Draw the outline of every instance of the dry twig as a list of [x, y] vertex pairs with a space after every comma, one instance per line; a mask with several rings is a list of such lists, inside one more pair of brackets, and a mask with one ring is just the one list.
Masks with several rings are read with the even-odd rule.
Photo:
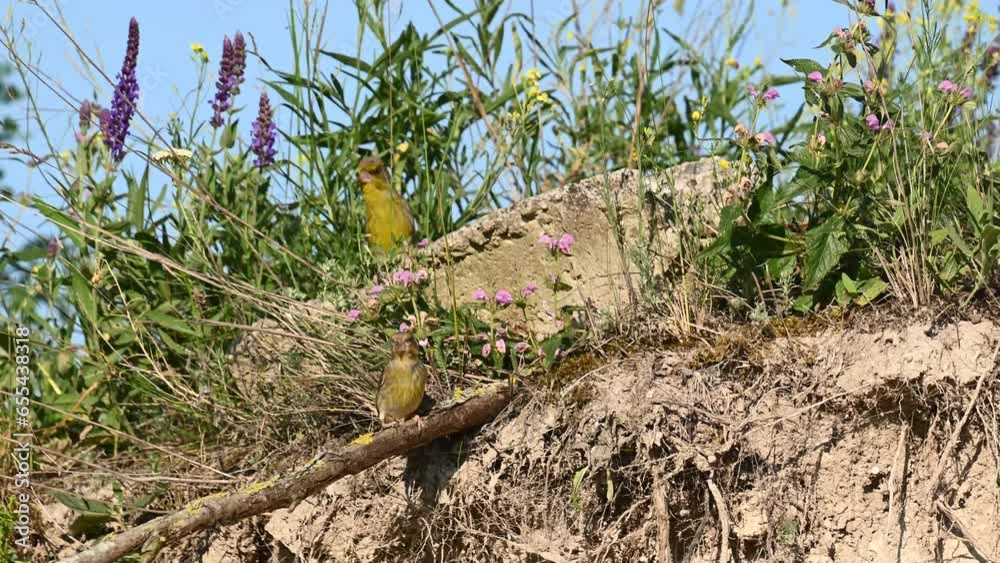
[[322, 490], [331, 483], [345, 476], [356, 474], [386, 459], [409, 451], [440, 437], [477, 427], [495, 418], [510, 402], [511, 394], [507, 384], [501, 384], [494, 391], [483, 393], [453, 407], [430, 414], [419, 427], [413, 422], [380, 432], [368, 444], [353, 444], [334, 452], [330, 452], [305, 468], [291, 475], [255, 484], [236, 492], [212, 495], [195, 500], [175, 513], [160, 517], [107, 539], [77, 554], [65, 559], [63, 563], [104, 563], [117, 560], [141, 548], [148, 554], [198, 532], [292, 505]]

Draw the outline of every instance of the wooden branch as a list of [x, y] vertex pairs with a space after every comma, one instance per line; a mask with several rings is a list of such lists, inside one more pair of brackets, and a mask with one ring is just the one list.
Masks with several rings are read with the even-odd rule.
[[655, 466], [652, 473], [652, 500], [657, 528], [657, 562], [662, 563], [673, 563], [670, 544], [670, 519], [668, 505], [669, 501], [668, 496], [667, 485], [664, 481], [662, 468]]
[[213, 494], [193, 501], [177, 512], [160, 517], [107, 539], [62, 561], [64, 563], [99, 563], [112, 562], [141, 548], [160, 549], [201, 531], [237, 522], [248, 517], [287, 507], [321, 491], [336, 480], [365, 470], [388, 458], [405, 453], [440, 437], [474, 428], [491, 421], [511, 402], [512, 392], [505, 382], [450, 408], [429, 414], [419, 426], [413, 421], [379, 432], [373, 436], [370, 443], [349, 445], [337, 451], [329, 452], [295, 474], [251, 485], [237, 492]]
[[720, 524], [720, 546], [718, 559], [719, 563], [732, 563], [732, 558], [730, 542], [731, 524], [731, 520], [725, 498], [720, 489], [710, 476], [707, 481], [707, 485], [714, 502], [719, 516]]
[[880, 561], [900, 561], [904, 538], [904, 501], [903, 496], [906, 489], [909, 456], [908, 452], [909, 424], [903, 423], [900, 427], [900, 431], [895, 455], [888, 482], [889, 504], [882, 540]]
[[992, 375], [997, 367], [997, 358], [1000, 353], [1000, 343], [998, 343], [994, 350], [990, 368], [985, 371], [979, 378], [973, 394], [961, 419], [954, 429], [941, 455], [932, 475], [928, 489], [928, 497], [931, 502], [938, 500], [939, 487], [941, 486], [941, 480], [945, 465], [959, 441], [962, 433], [980, 396], [987, 378]]
[[989, 552], [979, 544], [969, 532], [970, 528], [948, 504], [939, 499], [935, 502], [935, 506], [942, 515], [949, 526], [949, 532], [963, 543], [971, 556], [984, 563], [988, 561]]

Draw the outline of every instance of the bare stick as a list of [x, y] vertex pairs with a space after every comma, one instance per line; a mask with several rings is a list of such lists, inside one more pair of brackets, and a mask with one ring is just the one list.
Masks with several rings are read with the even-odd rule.
[[984, 563], [990, 560], [986, 559], [989, 554], [968, 532], [969, 526], [963, 522], [957, 514], [943, 500], [937, 499], [934, 505], [941, 513], [948, 522], [950, 527], [949, 532], [954, 536], [964, 543], [971, 556]]
[[904, 515], [903, 506], [904, 502], [902, 498], [905, 485], [908, 463], [908, 452], [909, 424], [903, 424], [900, 429], [896, 451], [888, 482], [889, 502], [889, 509], [886, 517], [881, 560], [886, 561], [899, 561], [903, 538], [903, 531]]
[[731, 521], [724, 497], [712, 478], [707, 479], [707, 485], [715, 503], [719, 516], [721, 532], [719, 558], [719, 563], [731, 563], [732, 559], [730, 544]]
[[346, 476], [356, 474], [386, 459], [409, 451], [440, 437], [477, 427], [493, 419], [510, 403], [511, 394], [507, 385], [503, 384], [490, 391], [430, 415], [418, 427], [413, 421], [377, 433], [368, 444], [353, 444], [329, 453], [294, 474], [251, 485], [239, 491], [212, 495], [195, 500], [177, 512], [160, 517], [111, 537], [67, 559], [62, 563], [102, 563], [115, 561], [147, 545], [153, 550], [173, 544], [198, 532], [292, 505], [321, 491], [331, 483]]
[[939, 459], [929, 485], [928, 496], [931, 501], [935, 501], [939, 491], [941, 477], [946, 461], [950, 457], [960, 438], [962, 432], [980, 396], [986, 381], [995, 371], [997, 355], [1000, 350], [1000, 343], [994, 350], [992, 361], [992, 367], [984, 372], [977, 381], [977, 385], [960, 422], [954, 429]]
[[667, 486], [663, 479], [662, 470], [658, 467], [654, 467], [652, 474], [652, 500], [657, 528], [657, 562], [662, 563], [672, 563], [672, 556], [670, 546], [670, 522], [668, 506], [668, 497]]

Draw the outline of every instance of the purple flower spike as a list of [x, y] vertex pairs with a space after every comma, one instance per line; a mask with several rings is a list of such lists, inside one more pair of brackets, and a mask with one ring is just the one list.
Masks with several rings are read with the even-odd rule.
[[273, 120], [273, 112], [270, 106], [268, 97], [266, 92], [262, 92], [260, 97], [258, 117], [252, 125], [252, 139], [251, 150], [257, 156], [254, 162], [257, 167], [262, 169], [274, 163], [276, 152], [274, 146], [276, 135], [276, 127]]
[[117, 77], [118, 81], [112, 100], [111, 109], [102, 111], [100, 115], [100, 124], [104, 142], [110, 153], [113, 160], [119, 163], [125, 156], [125, 140], [127, 136], [129, 126], [139, 94], [139, 88], [136, 76], [136, 69], [139, 44], [139, 29], [137, 20], [133, 17], [130, 21], [126, 53], [121, 69]]
[[763, 94], [763, 99], [768, 102], [772, 101], [780, 97], [780, 95], [778, 91], [774, 89], [771, 89]]
[[239, 87], [244, 80], [244, 75], [246, 64], [246, 44], [241, 33], [237, 32], [233, 41], [228, 36], [224, 37], [218, 77], [216, 84], [216, 94], [211, 104], [215, 113], [209, 124], [216, 128], [221, 127], [225, 122], [223, 114], [232, 108], [234, 98], [239, 92]]
[[230, 95], [234, 98], [239, 92], [239, 86], [245, 81], [246, 55], [246, 45], [243, 34], [237, 30], [233, 40], [233, 50], [232, 85]]

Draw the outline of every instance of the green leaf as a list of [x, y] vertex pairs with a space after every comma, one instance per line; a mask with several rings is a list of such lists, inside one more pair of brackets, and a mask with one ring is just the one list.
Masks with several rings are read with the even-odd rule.
[[738, 203], [733, 203], [723, 208], [720, 213], [719, 230], [719, 234], [715, 241], [701, 253], [701, 259], [707, 259], [718, 255], [730, 247], [734, 225], [736, 220], [742, 213], [742, 205]]
[[952, 242], [964, 255], [968, 259], [972, 259], [974, 255], [973, 251], [966, 243], [962, 237], [952, 224], [945, 227], [945, 228]]
[[187, 323], [181, 319], [163, 312], [156, 310], [151, 310], [142, 315], [142, 318], [150, 321], [164, 328], [190, 336], [198, 336], [198, 332]]
[[88, 280], [84, 279], [83, 275], [77, 270], [73, 270], [71, 276], [73, 277], [71, 282], [75, 304], [78, 311], [88, 323], [95, 324], [97, 319], [97, 307], [94, 295], [94, 290]]
[[976, 225], [980, 225], [985, 220], [986, 212], [985, 206], [982, 198], [975, 186], [971, 184], [969, 184], [966, 189], [966, 203]]
[[220, 142], [221, 147], [225, 149], [229, 149], [233, 147], [238, 136], [237, 128], [238, 126], [238, 120], [234, 120], [233, 122], [224, 127]]
[[808, 231], [805, 236], [806, 250], [804, 289], [808, 291], [815, 289], [832, 270], [838, 265], [841, 258], [848, 249], [844, 231], [844, 222], [842, 218], [837, 217], [829, 219], [819, 226]]
[[888, 284], [879, 278], [871, 278], [862, 283], [860, 287], [860, 294], [854, 300], [857, 305], [867, 305], [872, 302], [888, 288]]
[[858, 293], [858, 287], [855, 283], [846, 273], [842, 273], [841, 278], [841, 282], [849, 294], [854, 295]]
[[794, 310], [803, 314], [807, 314], [812, 311], [814, 304], [814, 296], [811, 294], [803, 294], [794, 300], [793, 305]]
[[147, 163], [141, 180], [137, 184], [133, 181], [128, 182], [128, 194], [126, 215], [133, 228], [137, 231], [143, 230], [144, 224], [145, 205], [147, 197], [149, 182], [149, 167]]
[[837, 302], [841, 307], [845, 307], [851, 301], [851, 296], [847, 290], [842, 279], [835, 286], [835, 298]]
[[798, 72], [806, 75], [814, 71], [818, 71], [826, 75], [826, 68], [815, 61], [810, 59], [779, 59], [783, 62]]
[[63, 212], [53, 207], [45, 202], [41, 199], [36, 197], [33, 201], [33, 207], [39, 211], [45, 217], [57, 225], [60, 229], [74, 244], [78, 248], [84, 248], [84, 239], [80, 232], [80, 227], [79, 222]]
[[13, 253], [13, 257], [16, 261], [23, 262], [31, 262], [43, 258], [47, 256], [47, 248], [41, 244], [31, 244]]
[[48, 492], [65, 506], [79, 513], [87, 515], [108, 515], [112, 514], [112, 507], [106, 503], [99, 501], [86, 499], [69, 493], [64, 491], [52, 490]]

